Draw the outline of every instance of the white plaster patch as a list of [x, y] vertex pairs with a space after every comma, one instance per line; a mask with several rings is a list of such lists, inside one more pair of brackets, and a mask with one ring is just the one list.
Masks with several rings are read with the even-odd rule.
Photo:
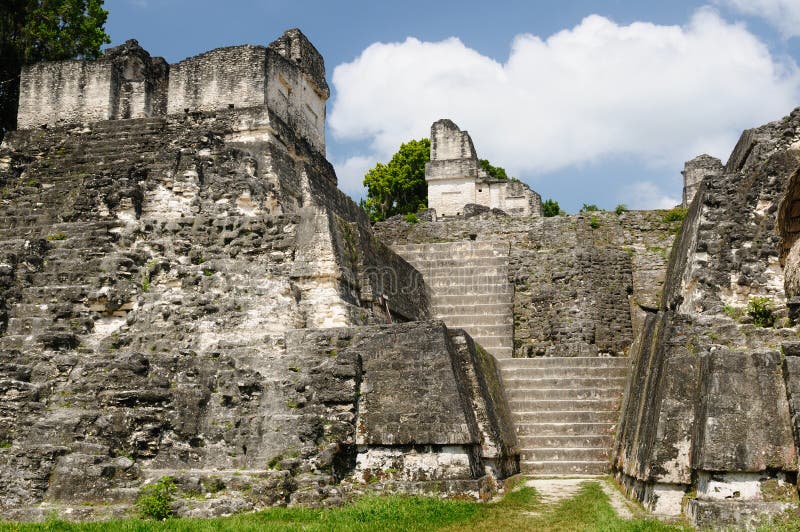
[[127, 318], [123, 317], [113, 317], [104, 317], [99, 319], [94, 322], [94, 326], [93, 339], [98, 341], [107, 337], [122, 327], [126, 322]]
[[762, 500], [761, 487], [761, 475], [757, 473], [713, 473], [700, 471], [698, 475], [697, 494], [698, 499], [715, 500], [738, 499], [753, 500]]
[[646, 488], [644, 499], [644, 504], [646, 508], [654, 514], [676, 516], [681, 514], [682, 504], [683, 498], [685, 494], [685, 490], [682, 485], [668, 484], [654, 484]]

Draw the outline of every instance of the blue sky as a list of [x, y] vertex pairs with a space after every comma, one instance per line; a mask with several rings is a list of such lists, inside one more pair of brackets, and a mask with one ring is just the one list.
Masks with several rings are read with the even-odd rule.
[[220, 46], [269, 43], [286, 29], [298, 26], [324, 55], [332, 96], [328, 103], [328, 157], [336, 167], [341, 188], [358, 200], [364, 170], [389, 158], [403, 140], [427, 136], [431, 122], [448, 117], [471, 133], [478, 152], [574, 213], [584, 202], [610, 209], [621, 202], [635, 208], [665, 207], [680, 199], [682, 162], [704, 151], [725, 160], [742, 129], [780, 118], [800, 103], [800, 0], [610, 1], [400, 2], [269, 0], [106, 0], [112, 46], [134, 37], [151, 53], [173, 62]]

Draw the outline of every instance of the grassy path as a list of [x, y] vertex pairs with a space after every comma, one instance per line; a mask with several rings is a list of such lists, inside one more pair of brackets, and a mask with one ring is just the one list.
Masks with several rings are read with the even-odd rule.
[[549, 497], [528, 486], [521, 485], [496, 502], [481, 504], [467, 501], [445, 500], [417, 497], [378, 496], [364, 498], [353, 504], [341, 508], [322, 510], [295, 508], [277, 508], [254, 513], [214, 519], [171, 519], [161, 522], [132, 519], [112, 522], [72, 524], [61, 521], [51, 521], [41, 524], [0, 523], [0, 531], [132, 531], [193, 531], [406, 531], [411, 532], [436, 530], [453, 532], [498, 530], [607, 531], [674, 531], [691, 529], [680, 525], [669, 525], [650, 520], [620, 518], [610, 502], [599, 481], [589, 481], [579, 485], [564, 497]]

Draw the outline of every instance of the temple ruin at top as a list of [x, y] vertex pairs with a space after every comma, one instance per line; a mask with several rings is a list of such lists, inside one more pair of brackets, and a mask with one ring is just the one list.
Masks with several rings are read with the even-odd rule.
[[473, 204], [501, 210], [513, 216], [541, 216], [541, 197], [522, 182], [515, 180], [494, 179], [481, 168], [472, 140], [467, 131], [461, 131], [455, 123], [447, 119], [442, 119], [434, 123], [431, 128], [431, 161], [427, 163], [425, 175], [428, 186], [428, 207], [435, 211], [437, 219], [462, 215], [466, 205]]
[[152, 57], [134, 39], [107, 51], [101, 59], [93, 61], [76, 60], [38, 63], [24, 68], [21, 78], [18, 124], [19, 129], [120, 119], [158, 117], [192, 112], [267, 106], [314, 147], [325, 154], [325, 106], [330, 93], [326, 80], [322, 56], [299, 30], [293, 28], [268, 46], [243, 45], [216, 49], [170, 65], [161, 57]]

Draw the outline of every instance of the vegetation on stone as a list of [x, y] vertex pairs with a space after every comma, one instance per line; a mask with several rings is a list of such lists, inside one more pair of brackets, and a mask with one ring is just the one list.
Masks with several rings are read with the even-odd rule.
[[486, 159], [479, 159], [479, 165], [491, 178], [505, 180], [509, 178], [504, 168], [498, 166], [494, 166]]
[[101, 55], [100, 46], [111, 41], [104, 28], [108, 13], [103, 7], [103, 0], [52, 0], [45, 2], [33, 0], [4, 0], [0, 5], [0, 90], [0, 141], [6, 132], [16, 128], [21, 67], [40, 61], [76, 58], [95, 58]]
[[753, 323], [760, 327], [772, 327], [775, 322], [775, 317], [773, 305], [771, 298], [767, 297], [754, 297], [749, 300], [746, 310], [747, 314], [753, 319]]
[[558, 202], [550, 198], [546, 199], [542, 204], [543, 217], [552, 217], [564, 214], [564, 213], [560, 208]]
[[683, 221], [686, 216], [688, 212], [688, 208], [678, 207], [674, 207], [666, 212], [663, 217], [663, 222], [668, 223], [679, 221]]
[[596, 212], [602, 210], [595, 204], [588, 204], [584, 203], [581, 208], [579, 212]]
[[175, 483], [171, 477], [163, 477], [157, 482], [142, 487], [139, 495], [136, 501], [136, 507], [140, 515], [145, 518], [160, 520], [165, 519], [173, 515], [172, 505], [176, 489]]
[[627, 206], [624, 204], [618, 204], [615, 208], [614, 212], [618, 215], [620, 215], [625, 212], [629, 210]]

